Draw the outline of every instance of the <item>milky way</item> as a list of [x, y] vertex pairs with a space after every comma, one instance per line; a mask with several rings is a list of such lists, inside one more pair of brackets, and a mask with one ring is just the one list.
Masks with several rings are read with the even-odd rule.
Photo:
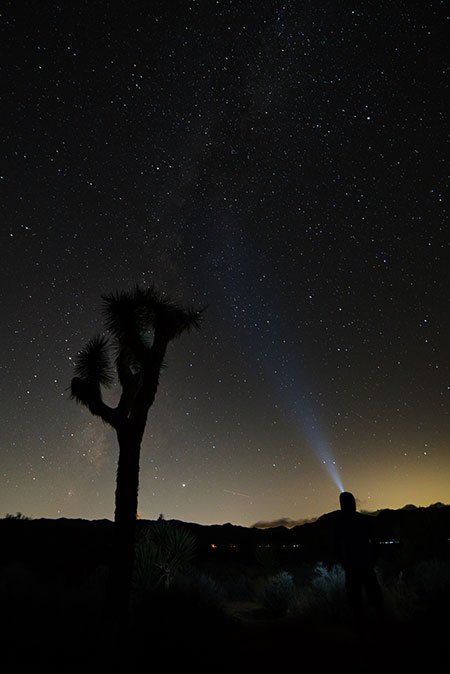
[[448, 15], [439, 1], [285, 2], [178, 1], [121, 3], [89, 1], [73, 3], [5, 2], [0, 35], [5, 46], [2, 185], [1, 346], [0, 516], [18, 511], [33, 517], [113, 518], [117, 445], [113, 432], [72, 401], [68, 391], [77, 352], [102, 326], [100, 294], [149, 283], [188, 306], [209, 305], [201, 330], [172, 343], [142, 448], [139, 514], [150, 519], [159, 515], [203, 523], [231, 522], [248, 525], [257, 521], [316, 516], [337, 507], [338, 479], [368, 509], [450, 500], [449, 343], [447, 186]]

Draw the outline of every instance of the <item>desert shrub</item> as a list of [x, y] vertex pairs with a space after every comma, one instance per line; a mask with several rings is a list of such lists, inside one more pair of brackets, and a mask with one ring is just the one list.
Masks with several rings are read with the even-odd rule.
[[419, 604], [419, 609], [423, 612], [428, 614], [430, 618], [435, 618], [440, 619], [443, 615], [448, 613], [448, 607], [450, 600], [450, 565], [448, 561], [437, 559], [423, 560], [415, 566], [411, 579], [414, 590], [417, 595]]
[[333, 602], [340, 601], [345, 597], [345, 573], [343, 567], [338, 564], [328, 567], [327, 567], [321, 562], [315, 567], [311, 585], [314, 591], [322, 595], [327, 597], [328, 600]]
[[135, 559], [133, 573], [133, 583], [136, 590], [148, 590], [163, 583], [168, 588], [178, 573], [187, 568], [195, 556], [196, 544], [195, 538], [191, 533], [171, 522], [160, 519], [141, 531], [135, 549]]
[[206, 608], [211, 607], [220, 607], [225, 599], [225, 592], [221, 584], [205, 573], [198, 572], [191, 570], [190, 572], [178, 577], [176, 581], [173, 585], [173, 591], [185, 600], [202, 606]]
[[345, 587], [345, 573], [341, 565], [337, 564], [327, 568], [321, 561], [316, 566], [309, 584], [304, 587], [300, 596], [300, 610], [321, 615], [323, 617], [327, 616], [335, 619], [346, 614], [347, 610]]
[[432, 595], [438, 594], [441, 596], [450, 592], [450, 565], [448, 561], [437, 559], [420, 561], [414, 569], [413, 579], [416, 589], [421, 596]]
[[292, 575], [285, 571], [283, 571], [275, 575], [268, 577], [259, 595], [258, 599], [269, 614], [273, 617], [281, 617], [286, 615], [295, 603], [296, 595], [296, 590]]
[[9, 513], [6, 514], [5, 519], [12, 520], [28, 521], [32, 519], [33, 518], [23, 515], [21, 512], [17, 512], [16, 515]]
[[450, 566], [448, 562], [440, 559], [422, 560], [407, 574], [400, 572], [394, 580], [386, 584], [383, 588], [384, 597], [387, 610], [391, 617], [402, 622], [417, 620], [421, 621], [425, 619], [428, 625], [441, 621], [447, 615], [450, 598]]
[[403, 572], [399, 572], [396, 578], [392, 580], [387, 584], [383, 586], [383, 594], [385, 605], [388, 615], [392, 618], [401, 622], [405, 622], [410, 621], [413, 617], [417, 608], [417, 604], [418, 598], [411, 585], [406, 580]]

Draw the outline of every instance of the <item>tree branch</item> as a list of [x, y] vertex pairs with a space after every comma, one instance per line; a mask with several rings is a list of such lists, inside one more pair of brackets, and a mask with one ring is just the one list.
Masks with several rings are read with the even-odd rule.
[[71, 395], [77, 402], [87, 407], [93, 415], [100, 417], [105, 422], [117, 429], [119, 420], [117, 411], [104, 403], [101, 395], [100, 386], [95, 386], [78, 377], [74, 377], [71, 383]]

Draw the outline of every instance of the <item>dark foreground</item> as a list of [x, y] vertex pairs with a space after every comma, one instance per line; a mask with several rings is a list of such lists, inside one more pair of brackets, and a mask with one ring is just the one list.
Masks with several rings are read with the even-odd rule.
[[[223, 531], [222, 547], [210, 544], [211, 530], [197, 536], [197, 555], [188, 563], [179, 564], [186, 537], [180, 534], [165, 562], [172, 562], [172, 573], [159, 576], [146, 546], [143, 566], [135, 578], [128, 628], [114, 631], [104, 610], [111, 523], [60, 522], [0, 520], [2, 551], [0, 562], [1, 649], [0, 672], [85, 672], [167, 673], [276, 673], [309, 671], [358, 673], [447, 671], [450, 593], [450, 558], [447, 520], [440, 521], [448, 508], [429, 511], [416, 513], [409, 537], [402, 527], [384, 533], [395, 534], [398, 543], [381, 547], [377, 569], [387, 616], [380, 623], [366, 603], [363, 619], [355, 624], [347, 606], [342, 568], [324, 556], [328, 539], [325, 519], [308, 528], [309, 545], [294, 546], [284, 531], [270, 533], [269, 545], [260, 545], [255, 533], [225, 528], [213, 532], [217, 543]], [[239, 545], [230, 545], [226, 536], [232, 535], [234, 541], [240, 532]], [[425, 525], [418, 527], [416, 515], [427, 516]], [[168, 525], [163, 522], [157, 526], [165, 530]]]
[[418, 611], [403, 621], [391, 615], [380, 625], [368, 614], [362, 624], [355, 628], [348, 616], [309, 614], [269, 618], [257, 604], [249, 602], [228, 602], [219, 606], [187, 603], [169, 592], [151, 596], [136, 608], [130, 633], [114, 636], [103, 625], [95, 606], [77, 604], [75, 596], [72, 602], [57, 606], [57, 597], [52, 597], [53, 606], [45, 605], [49, 597], [43, 597], [41, 606], [29, 604], [24, 596], [12, 606], [3, 605], [2, 648], [3, 671], [31, 671], [41, 667], [46, 672], [76, 672], [115, 671], [161, 673], [210, 672], [292, 672], [313, 666], [315, 672], [390, 672], [441, 671], [447, 659], [448, 629], [448, 615]]

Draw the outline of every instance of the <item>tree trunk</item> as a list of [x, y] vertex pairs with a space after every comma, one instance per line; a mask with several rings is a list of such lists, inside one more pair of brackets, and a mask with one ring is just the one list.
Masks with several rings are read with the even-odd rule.
[[119, 454], [115, 500], [115, 518], [114, 523], [113, 546], [106, 606], [108, 621], [121, 632], [126, 629], [128, 623], [132, 576], [133, 571], [138, 494], [140, 446], [140, 438], [136, 438], [131, 429], [117, 432], [119, 444]]
[[128, 418], [122, 420], [116, 427], [119, 449], [119, 454], [115, 498], [114, 536], [107, 602], [106, 606], [109, 613], [108, 622], [118, 634], [126, 633], [129, 615], [131, 589], [135, 550], [135, 536], [138, 498], [140, 449], [147, 419], [148, 411], [154, 400], [158, 384], [159, 371], [167, 343], [158, 352], [158, 357], [144, 378], [143, 386], [139, 390]]

